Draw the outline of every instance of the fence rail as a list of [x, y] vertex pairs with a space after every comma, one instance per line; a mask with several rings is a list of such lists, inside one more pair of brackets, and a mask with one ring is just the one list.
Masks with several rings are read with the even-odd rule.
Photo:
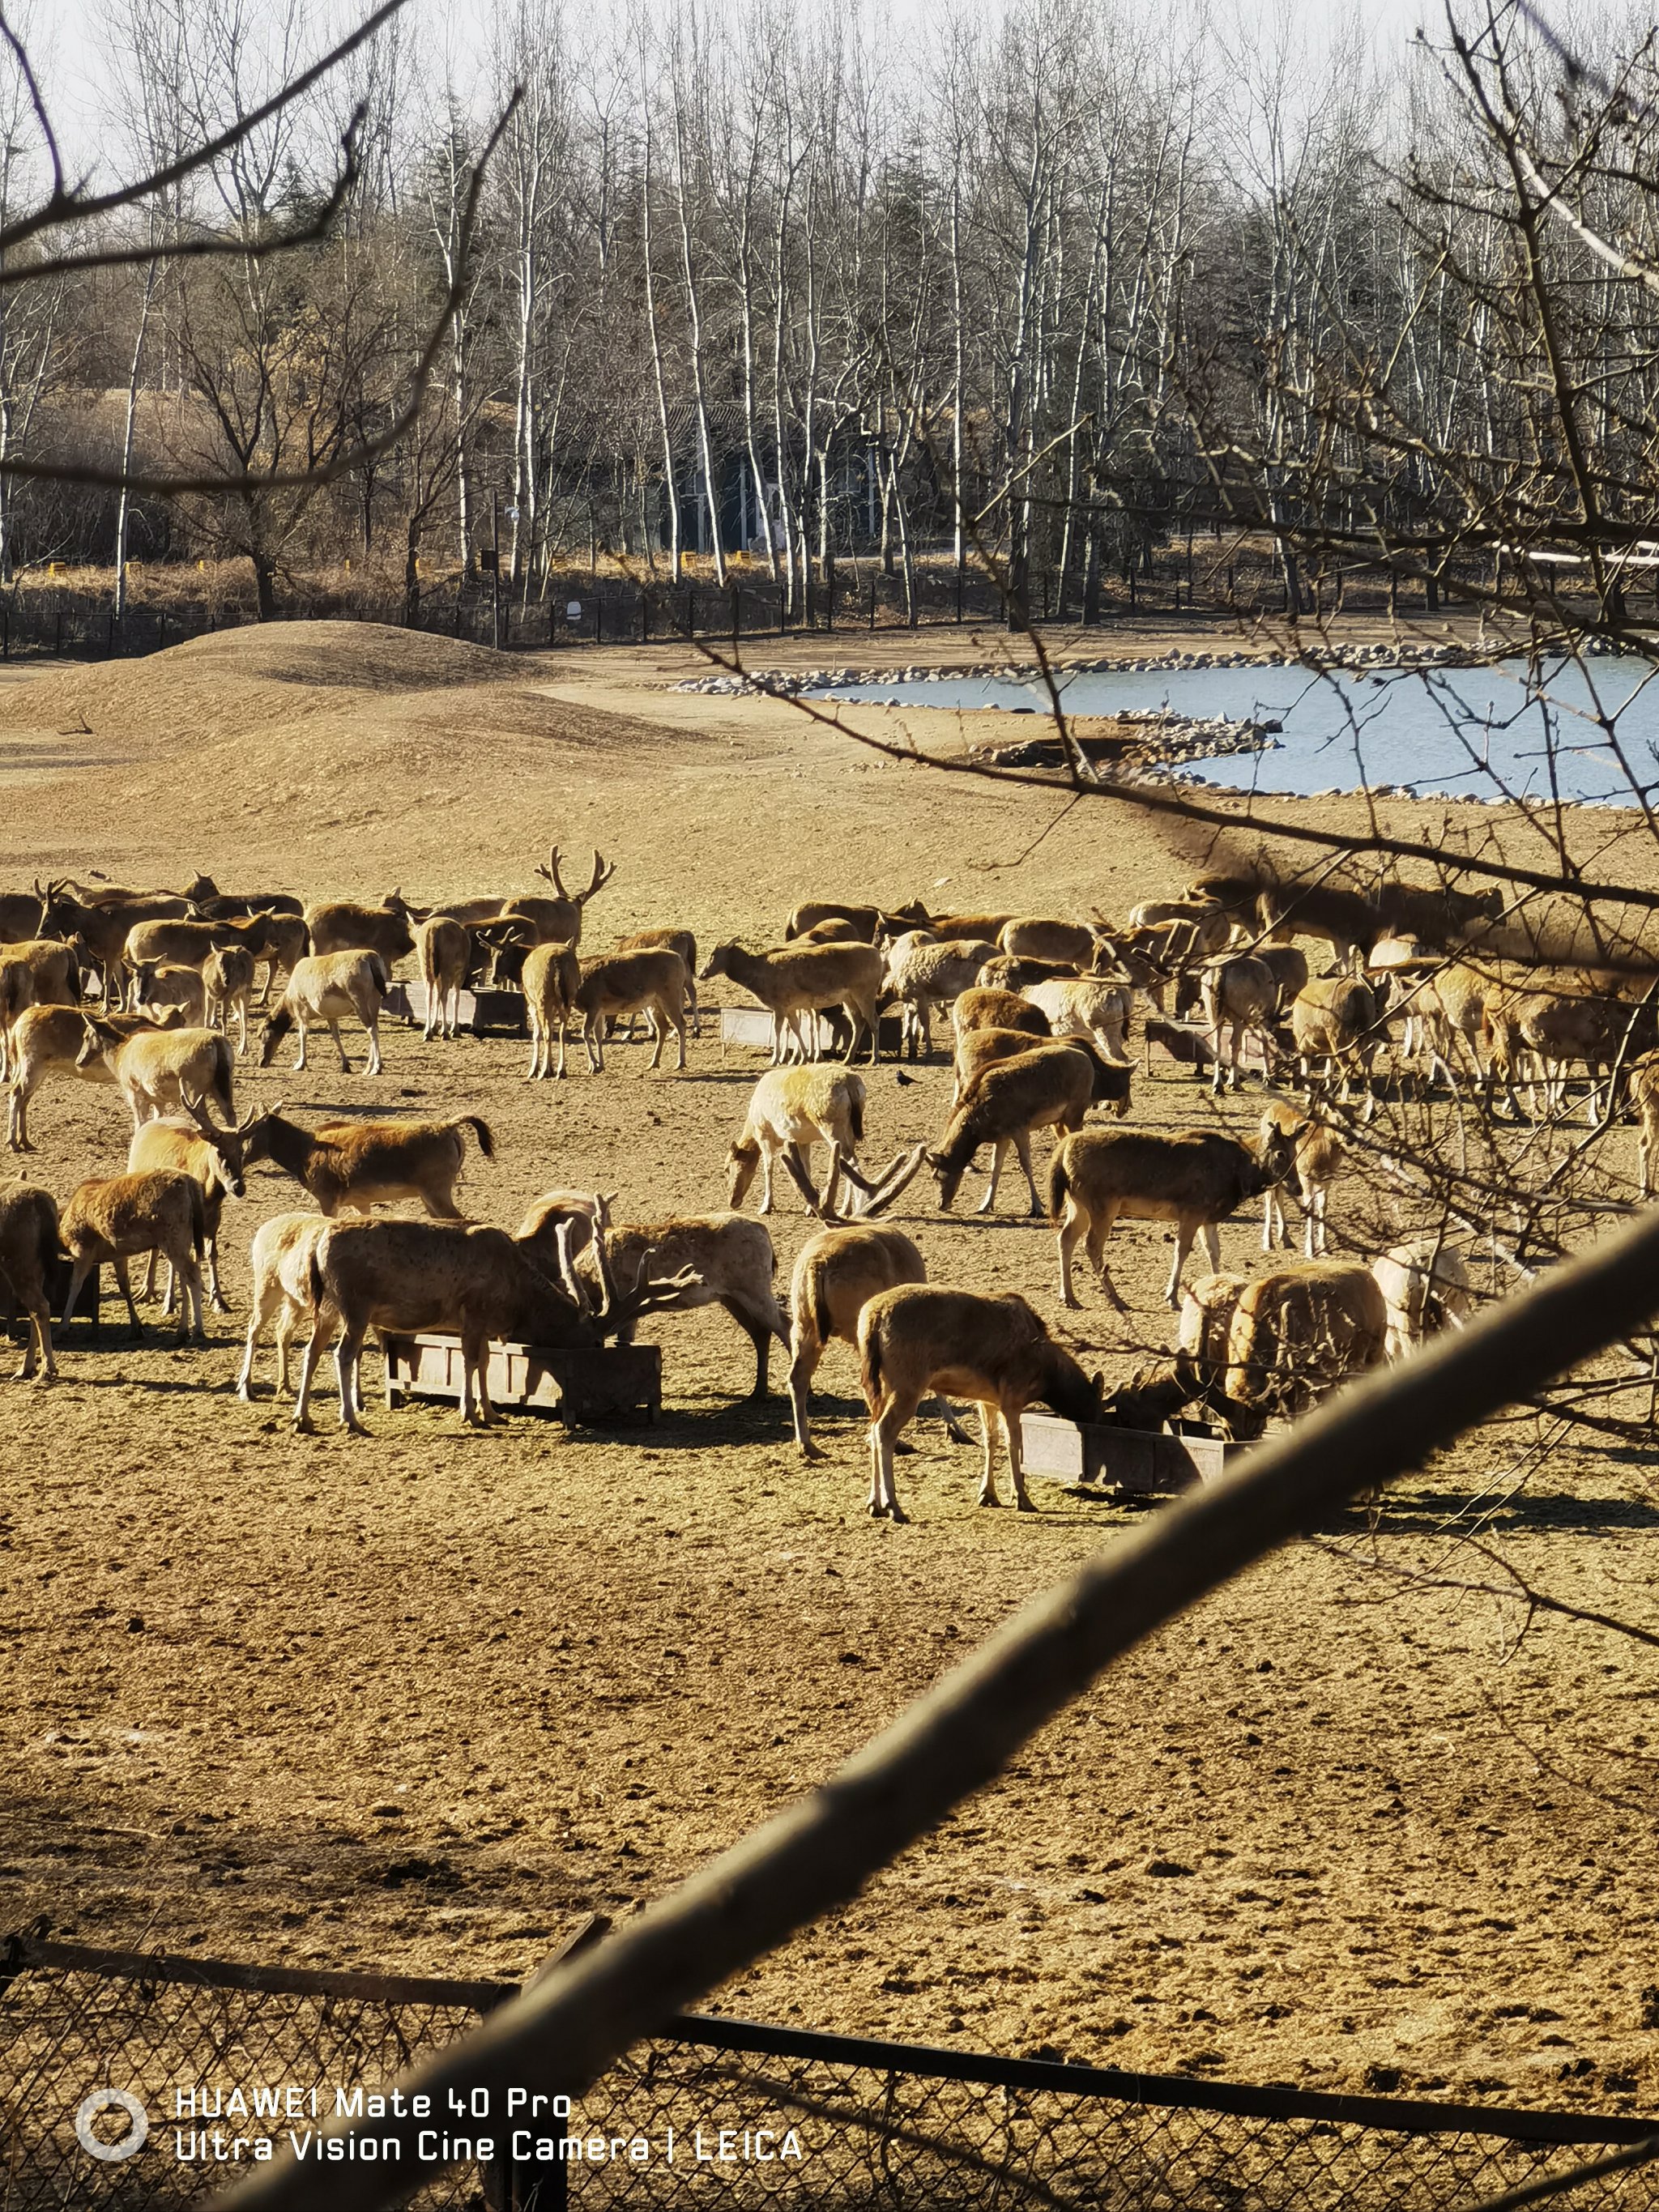
[[[412, 2201], [423, 2212], [593, 2212], [690, 2205], [750, 2212], [785, 2204], [823, 2212], [1012, 2212], [1030, 2204], [1125, 2212], [1446, 2212], [1573, 2168], [1587, 2152], [1642, 2141], [1656, 2124], [1638, 2118], [1319, 2094], [983, 2055], [694, 2015], [677, 2019], [634, 2049], [567, 2112], [552, 2112], [552, 2083], [522, 2084], [519, 2111], [442, 2117], [450, 2133], [489, 2137], [490, 2151], [426, 2181]], [[343, 2094], [381, 2087], [517, 1992], [507, 1983], [274, 1967], [91, 1948], [19, 1935], [0, 1947], [0, 2212], [167, 2212], [205, 2203], [246, 2166], [249, 2141], [322, 2127]], [[149, 2118], [149, 2140], [128, 2159], [99, 2158], [75, 2131], [83, 2099], [105, 2089], [137, 2097]], [[1659, 2204], [1659, 2172], [1645, 2168], [1583, 2184], [1560, 2200], [1572, 2211], [1645, 2212]], [[104, 2142], [131, 2125], [118, 2109], [94, 2132]]]
[[[1007, 604], [994, 582], [976, 569], [924, 571], [913, 608], [889, 578], [851, 576], [842, 568], [831, 586], [792, 600], [782, 586], [743, 576], [721, 587], [708, 580], [671, 585], [606, 577], [556, 577], [547, 592], [532, 599], [503, 587], [498, 599], [484, 580], [428, 587], [412, 610], [404, 599], [374, 601], [296, 592], [280, 618], [361, 620], [404, 627], [512, 650], [708, 638], [720, 641], [1006, 622]], [[137, 656], [255, 620], [252, 611], [238, 604], [181, 601], [167, 607], [134, 602], [118, 617], [112, 606], [69, 588], [0, 600], [0, 660], [46, 657], [95, 659]], [[1176, 562], [1152, 579], [1139, 578], [1105, 596], [1087, 626], [1108, 630], [1123, 618], [1269, 613], [1282, 605], [1282, 592], [1265, 575], [1235, 583], [1232, 569], [1198, 578]], [[1075, 594], [1063, 604], [1040, 581], [1029, 611], [1031, 621], [1085, 626]], [[1392, 604], [1379, 571], [1376, 589], [1349, 592], [1348, 611], [1376, 611]]]

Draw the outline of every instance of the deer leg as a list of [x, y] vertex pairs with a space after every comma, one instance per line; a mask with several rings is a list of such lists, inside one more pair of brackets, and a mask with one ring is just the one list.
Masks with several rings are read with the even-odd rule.
[[811, 1441], [809, 1413], [811, 1382], [822, 1354], [823, 1346], [798, 1321], [792, 1328], [790, 1345], [792, 1356], [787, 1385], [792, 1406], [792, 1418], [795, 1443], [801, 1456], [808, 1461], [823, 1459], [828, 1455]]
[[[662, 1048], [667, 1034], [667, 1026], [662, 1008], [653, 1005], [647, 1012], [647, 1022], [653, 1042], [653, 1049], [647, 1066], [653, 1070], [659, 1066]], [[680, 1065], [684, 1065], [683, 1053]]]
[[[279, 1304], [287, 1305], [279, 1284], [273, 1281], [258, 1285], [247, 1329], [243, 1362], [235, 1387], [236, 1395], [247, 1402], [252, 1400], [252, 1376], [258, 1340]], [[279, 1328], [277, 1335], [279, 1390], [286, 1384], [287, 1344]]]
[[1000, 1418], [1006, 1445], [1017, 1511], [1031, 1512], [1037, 1510], [1025, 1486], [1023, 1467], [1023, 1442], [1020, 1410], [1017, 1409], [1011, 1413], [1005, 1405], [1000, 1411]]
[[118, 1285], [127, 1307], [131, 1336], [136, 1340], [141, 1338], [142, 1331], [140, 1319], [131, 1286], [128, 1259], [124, 1255], [116, 1254], [112, 1261]]
[[1179, 1307], [1179, 1285], [1182, 1271], [1194, 1240], [1194, 1225], [1189, 1219], [1182, 1218], [1177, 1225], [1176, 1250], [1165, 1293], [1165, 1303], [1176, 1310]]
[[677, 1065], [678, 1072], [684, 1072], [687, 1066], [686, 1036], [686, 1024], [683, 1009], [672, 1009], [670, 1017], [677, 1034], [678, 1055]]
[[[138, 1292], [139, 1299], [144, 1303], [150, 1303], [155, 1296], [155, 1280], [160, 1256], [157, 1249], [152, 1248], [147, 1255], [147, 1263], [143, 1279]], [[163, 1312], [171, 1312], [173, 1298], [173, 1285], [170, 1279], [167, 1302]]]
[[210, 1306], [216, 1311], [227, 1314], [231, 1310], [222, 1295], [219, 1280], [216, 1234], [216, 1231], [209, 1233], [204, 1243]]
[[564, 1079], [566, 1076], [567, 1021], [565, 1015], [561, 1014], [558, 1025], [558, 1063], [556, 1079]]
[[[207, 1342], [204, 1326], [202, 1267], [195, 1254], [186, 1246], [173, 1266], [180, 1285], [179, 1299], [179, 1334], [181, 1342], [188, 1333], [198, 1344]], [[191, 1328], [186, 1331], [186, 1315], [191, 1317]]]
[[327, 1019], [327, 1026], [340, 1060], [342, 1073], [350, 1073], [350, 1065], [342, 1038], [337, 1018], [331, 1017]]
[[1001, 1137], [994, 1141], [990, 1176], [986, 1191], [975, 1212], [981, 1214], [990, 1212], [994, 1207], [1000, 1173], [1006, 1153], [1010, 1147], [1010, 1139]]
[[977, 1407], [983, 1455], [981, 1480], [977, 1502], [982, 1507], [999, 1507], [1001, 1502], [996, 1486], [994, 1476], [994, 1440], [997, 1415], [993, 1407], [981, 1401]]
[[1017, 1157], [1027, 1181], [1029, 1194], [1029, 1214], [1041, 1217], [1044, 1209], [1033, 1175], [1030, 1154], [1030, 1132], [1027, 1130], [1018, 1133], [1012, 1139]]
[[590, 1013], [585, 1019], [582, 1035], [588, 1058], [591, 1073], [604, 1073], [602, 1039], [602, 1022], [597, 1015]]
[[1081, 1304], [1075, 1294], [1073, 1279], [1073, 1254], [1084, 1231], [1085, 1218], [1068, 1194], [1064, 1215], [1057, 1231], [1057, 1243], [1060, 1268], [1061, 1305], [1077, 1310]]
[[368, 1055], [365, 1072], [370, 1075], [379, 1075], [384, 1072], [378, 1033], [378, 1012], [374, 1012], [363, 1018], [368, 1041]]
[[544, 1027], [540, 1015], [534, 1010], [527, 1009], [528, 1024], [530, 1034], [530, 1059], [525, 1080], [541, 1079], [547, 1072], [543, 1063], [550, 1055], [545, 1053]]
[[337, 1346], [336, 1360], [341, 1403], [340, 1425], [349, 1433], [368, 1435], [359, 1416], [360, 1392], [358, 1376], [364, 1335], [345, 1332]]
[[773, 1331], [769, 1322], [759, 1320], [732, 1299], [723, 1298], [719, 1302], [750, 1337], [756, 1355], [756, 1378], [748, 1397], [751, 1401], [762, 1400], [769, 1394], [768, 1369]]
[[913, 1417], [919, 1400], [912, 1399], [907, 1407], [903, 1400], [891, 1399], [871, 1428], [873, 1465], [872, 1513], [876, 1518], [884, 1515], [896, 1524], [904, 1524], [908, 1518], [897, 1501], [893, 1469], [894, 1446], [901, 1431]]
[[948, 1440], [957, 1446], [970, 1443], [972, 1440], [956, 1410], [945, 1398], [937, 1395], [927, 1402], [933, 1416], [944, 1424]]
[[61, 1326], [67, 1328], [71, 1319], [81, 1289], [94, 1263], [89, 1261], [76, 1260], [72, 1267], [70, 1282], [66, 1297]]

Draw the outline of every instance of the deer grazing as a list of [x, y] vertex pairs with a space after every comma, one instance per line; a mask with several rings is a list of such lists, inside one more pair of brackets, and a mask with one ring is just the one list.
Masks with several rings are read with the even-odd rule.
[[262, 1034], [260, 1066], [269, 1066], [283, 1038], [297, 1028], [300, 1048], [293, 1069], [305, 1070], [310, 1029], [325, 1026], [335, 1043], [343, 1072], [349, 1073], [350, 1064], [339, 1033], [339, 1021], [347, 1014], [356, 1014], [369, 1039], [365, 1073], [372, 1076], [384, 1073], [377, 1030], [380, 1008], [390, 985], [387, 966], [380, 953], [367, 951], [343, 951], [305, 958], [293, 969], [278, 1006], [267, 1017]]
[[1013, 991], [976, 987], [961, 994], [952, 1006], [952, 1026], [958, 1038], [975, 1029], [989, 1028], [1024, 1031], [1038, 1039], [1048, 1039], [1054, 1034], [1049, 1017], [1026, 996]]
[[58, 1210], [49, 1192], [21, 1178], [0, 1185], [0, 1277], [15, 1306], [26, 1316], [27, 1331], [22, 1361], [15, 1379], [27, 1381], [37, 1375], [43, 1383], [57, 1379], [52, 1336], [51, 1287], [62, 1251]]
[[1462, 1254], [1433, 1237], [1395, 1246], [1372, 1262], [1371, 1270], [1383, 1298], [1386, 1318], [1385, 1355], [1393, 1361], [1419, 1347], [1429, 1334], [1444, 1327], [1462, 1328], [1474, 1304], [1474, 1293]]
[[1105, 1295], [1120, 1313], [1127, 1310], [1110, 1279], [1103, 1248], [1118, 1218], [1173, 1221], [1177, 1228], [1176, 1251], [1165, 1293], [1166, 1304], [1176, 1308], [1181, 1273], [1195, 1236], [1201, 1235], [1212, 1273], [1221, 1267], [1217, 1224], [1291, 1171], [1292, 1141], [1276, 1127], [1265, 1130], [1255, 1145], [1208, 1131], [1168, 1133], [1134, 1130], [1082, 1129], [1061, 1140], [1051, 1166], [1049, 1212], [1058, 1236], [1061, 1304], [1072, 1309], [1079, 1305], [1073, 1285], [1072, 1261], [1077, 1243], [1083, 1238]]
[[1277, 1012], [1279, 993], [1278, 980], [1267, 963], [1248, 954], [1220, 958], [1204, 970], [1202, 981], [1204, 1018], [1212, 1036], [1212, 1090], [1218, 1094], [1224, 1084], [1223, 1030], [1230, 1031], [1225, 1076], [1228, 1089], [1237, 1089], [1245, 1038], [1253, 1035], [1260, 1042], [1267, 1070], [1271, 1071], [1277, 1054], [1272, 1025]]
[[896, 935], [915, 927], [935, 927], [924, 905], [916, 901], [890, 911], [869, 904], [808, 901], [795, 905], [786, 920], [784, 938], [796, 939], [823, 923], [834, 921], [854, 930], [858, 941], [873, 945], [884, 930]]
[[1388, 1317], [1383, 1293], [1370, 1269], [1359, 1262], [1306, 1261], [1266, 1273], [1246, 1285], [1239, 1295], [1229, 1330], [1224, 1395], [1232, 1404], [1285, 1417], [1297, 1413], [1341, 1383], [1379, 1364], [1383, 1357]]
[[[538, 1200], [518, 1227], [516, 1241], [550, 1271], [557, 1265], [556, 1239], [561, 1222], [570, 1222], [569, 1252], [579, 1276], [596, 1297], [603, 1288], [592, 1230], [597, 1218], [614, 1281], [624, 1300], [640, 1292], [652, 1281], [680, 1281], [685, 1288], [655, 1300], [655, 1312], [687, 1311], [719, 1304], [750, 1338], [756, 1357], [755, 1381], [748, 1396], [756, 1401], [766, 1395], [770, 1345], [789, 1342], [788, 1321], [775, 1294], [775, 1255], [769, 1233], [758, 1221], [732, 1212], [673, 1218], [653, 1223], [611, 1224], [606, 1212], [590, 1212], [579, 1194], [556, 1191]], [[632, 1342], [635, 1322], [625, 1318], [617, 1325], [616, 1341]]]
[[[759, 1079], [752, 1093], [743, 1132], [727, 1150], [728, 1204], [740, 1206], [758, 1170], [763, 1178], [762, 1215], [773, 1211], [774, 1169], [781, 1163], [803, 1195], [809, 1211], [824, 1219], [835, 1219], [839, 1182], [843, 1176], [862, 1194], [866, 1215], [895, 1199], [920, 1169], [921, 1151], [899, 1154], [872, 1182], [857, 1166], [857, 1148], [864, 1141], [866, 1092], [863, 1079], [853, 1073], [815, 1065], [774, 1070]], [[821, 1194], [811, 1179], [811, 1152], [820, 1142], [830, 1146], [829, 1167]]]
[[94, 1267], [110, 1262], [126, 1304], [132, 1337], [139, 1339], [142, 1328], [129, 1278], [129, 1261], [134, 1255], [158, 1253], [172, 1265], [176, 1281], [182, 1285], [178, 1326], [181, 1341], [187, 1331], [199, 1342], [206, 1341], [203, 1321], [201, 1261], [206, 1237], [202, 1187], [192, 1176], [172, 1170], [151, 1170], [82, 1182], [74, 1192], [60, 1218], [63, 1246], [71, 1262], [71, 1277], [63, 1318], [68, 1325], [84, 1281]]
[[1092, 959], [1101, 934], [1095, 927], [1054, 918], [1026, 915], [1014, 917], [1004, 925], [996, 939], [1002, 955], [1060, 964], [1074, 972], [1086, 967]]
[[1021, 1455], [1020, 1416], [1032, 1402], [1046, 1402], [1061, 1417], [1084, 1425], [1097, 1419], [1103, 1398], [1103, 1377], [1089, 1375], [1052, 1339], [1039, 1316], [1018, 1295], [992, 1297], [927, 1285], [906, 1285], [879, 1292], [865, 1304], [857, 1329], [862, 1386], [870, 1416], [871, 1516], [903, 1522], [893, 1479], [894, 1446], [925, 1398], [934, 1394], [975, 1401], [980, 1407], [985, 1462], [978, 1502], [984, 1507], [1000, 1504], [994, 1472], [994, 1424], [1000, 1422], [1018, 1510], [1035, 1510], [1025, 1487]]
[[1126, 1060], [1126, 1032], [1133, 1006], [1133, 989], [1127, 983], [1093, 976], [1074, 979], [1057, 978], [1030, 986], [1023, 995], [1047, 1018], [1051, 1034], [1057, 1039], [1079, 1037], [1088, 1040], [1105, 1058], [1120, 1061]]
[[1010, 1149], [1015, 1152], [1028, 1184], [1031, 1214], [1043, 1210], [1031, 1167], [1030, 1141], [1033, 1130], [1053, 1125], [1063, 1133], [1080, 1129], [1094, 1093], [1098, 1064], [1087, 1051], [1074, 1045], [1033, 1043], [1030, 1049], [984, 1066], [955, 1105], [938, 1145], [925, 1156], [939, 1182], [940, 1208], [949, 1212], [965, 1171], [981, 1145], [994, 1146], [990, 1176], [977, 1212], [992, 1212], [1002, 1167]]
[[464, 1131], [471, 1128], [485, 1160], [495, 1158], [492, 1132], [482, 1117], [469, 1113], [435, 1121], [371, 1120], [329, 1122], [310, 1130], [283, 1115], [278, 1106], [264, 1114], [251, 1128], [245, 1157], [247, 1165], [266, 1159], [304, 1186], [325, 1217], [347, 1210], [367, 1214], [374, 1206], [416, 1199], [432, 1218], [459, 1219], [453, 1191], [465, 1160]]
[[1371, 1064], [1382, 1036], [1379, 1000], [1371, 987], [1354, 977], [1338, 976], [1311, 979], [1291, 1005], [1291, 1026], [1293, 1042], [1305, 1087], [1312, 1091], [1314, 1062], [1322, 1062], [1327, 1081], [1333, 1072], [1341, 1074], [1341, 1098], [1347, 1100], [1356, 1082], [1366, 1095], [1365, 1118], [1374, 1113], [1376, 1102], [1370, 1083]]
[[701, 981], [725, 975], [755, 998], [773, 1015], [772, 1062], [779, 1066], [787, 1058], [786, 1038], [793, 1043], [796, 1058], [809, 1058], [799, 1017], [840, 1006], [854, 1024], [847, 1056], [849, 1062], [856, 1057], [862, 1036], [868, 1035], [871, 1064], [878, 1057], [878, 1006], [882, 986], [883, 955], [872, 945], [816, 945], [753, 954], [734, 942], [716, 945], [701, 971]]
[[459, 1336], [462, 1363], [460, 1417], [465, 1425], [490, 1426], [498, 1419], [488, 1395], [487, 1354], [491, 1341], [525, 1342], [552, 1349], [603, 1345], [651, 1312], [671, 1306], [695, 1285], [684, 1278], [646, 1283], [624, 1296], [611, 1277], [602, 1228], [593, 1223], [593, 1242], [601, 1291], [596, 1304], [568, 1262], [568, 1224], [560, 1224], [557, 1279], [545, 1272], [541, 1259], [503, 1231], [461, 1222], [377, 1218], [329, 1223], [311, 1249], [307, 1272], [313, 1329], [305, 1348], [294, 1415], [295, 1431], [310, 1429], [309, 1400], [318, 1358], [336, 1335], [342, 1428], [362, 1435], [357, 1375], [363, 1340], [370, 1329], [404, 1334], [441, 1332]]
[[[830, 1342], [837, 1338], [856, 1346], [859, 1323], [866, 1304], [879, 1292], [903, 1285], [926, 1282], [923, 1256], [911, 1238], [891, 1226], [860, 1224], [824, 1229], [811, 1237], [798, 1255], [792, 1279], [789, 1389], [796, 1446], [803, 1459], [820, 1460], [827, 1456], [810, 1438], [810, 1385]], [[941, 1402], [939, 1410], [954, 1442], [968, 1441], [950, 1407]]]

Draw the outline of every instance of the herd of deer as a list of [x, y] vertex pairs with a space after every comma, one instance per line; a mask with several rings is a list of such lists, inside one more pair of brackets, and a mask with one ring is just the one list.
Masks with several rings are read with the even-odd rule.
[[[204, 876], [174, 895], [54, 881], [0, 899], [0, 1057], [13, 1150], [30, 1151], [29, 1102], [52, 1073], [115, 1085], [134, 1124], [125, 1173], [82, 1183], [62, 1208], [27, 1179], [0, 1188], [0, 1281], [30, 1321], [21, 1375], [54, 1376], [50, 1287], [67, 1260], [66, 1321], [92, 1268], [111, 1263], [137, 1334], [130, 1261], [166, 1260], [179, 1330], [202, 1334], [204, 1297], [222, 1311], [216, 1243], [222, 1206], [259, 1160], [295, 1180], [315, 1206], [264, 1223], [252, 1245], [252, 1305], [238, 1392], [249, 1397], [257, 1343], [274, 1334], [279, 1391], [302, 1339], [294, 1424], [306, 1429], [318, 1359], [334, 1349], [343, 1425], [361, 1433], [360, 1352], [368, 1333], [448, 1332], [461, 1340], [463, 1420], [489, 1425], [489, 1346], [506, 1340], [569, 1350], [627, 1340], [647, 1315], [720, 1304], [752, 1340], [759, 1396], [774, 1340], [788, 1347], [795, 1443], [812, 1459], [808, 1390], [830, 1341], [856, 1345], [870, 1417], [871, 1511], [902, 1519], [892, 1478], [896, 1440], [925, 1401], [975, 1400], [984, 1431], [983, 1503], [994, 1504], [997, 1431], [1024, 1509], [1019, 1416], [1039, 1400], [1073, 1420], [1155, 1428], [1193, 1407], [1243, 1437], [1467, 1313], [1471, 1289], [1461, 1255], [1437, 1236], [1364, 1262], [1328, 1256], [1326, 1200], [1346, 1148], [1321, 1100], [1334, 1089], [1371, 1110], [1385, 1043], [1398, 1081], [1476, 1083], [1521, 1115], [1520, 1082], [1559, 1112], [1570, 1063], [1587, 1064], [1593, 1115], [1625, 1084], [1640, 1116], [1644, 1195], [1659, 1133], [1659, 1053], [1651, 980], [1520, 970], [1480, 948], [1498, 896], [1384, 884], [1376, 894], [1261, 875], [1208, 878], [1111, 926], [1106, 921], [817, 902], [796, 907], [775, 949], [720, 944], [701, 966], [690, 932], [646, 930], [597, 957], [580, 951], [586, 907], [615, 872], [597, 852], [586, 888], [567, 891], [556, 848], [538, 872], [551, 896], [471, 899], [422, 912], [393, 892], [375, 905], [222, 892]], [[252, 1010], [263, 1008], [262, 1066], [285, 1036], [326, 1028], [346, 1068], [339, 1020], [355, 1014], [380, 1073], [379, 1017], [397, 963], [413, 957], [425, 992], [425, 1036], [455, 1036], [469, 983], [521, 989], [532, 1079], [562, 1076], [572, 1027], [599, 1074], [610, 1028], [646, 1016], [657, 1067], [667, 1036], [701, 1035], [696, 981], [724, 975], [772, 1015], [772, 1057], [727, 1156], [729, 1212], [619, 1224], [601, 1194], [546, 1192], [514, 1233], [463, 1220], [453, 1200], [468, 1128], [487, 1158], [494, 1139], [480, 1116], [299, 1124], [277, 1106], [238, 1117], [233, 1087]], [[1109, 1392], [1060, 1346], [1026, 1301], [931, 1284], [917, 1243], [878, 1218], [927, 1167], [948, 1212], [970, 1163], [988, 1150], [988, 1212], [1010, 1152], [1056, 1237], [1060, 1304], [1075, 1309], [1078, 1245], [1117, 1309], [1106, 1245], [1120, 1218], [1174, 1224], [1167, 1301], [1181, 1313], [1177, 1353]], [[1296, 1060], [1308, 1103], [1272, 1096], [1255, 1135], [1133, 1128], [1088, 1119], [1092, 1106], [1127, 1115], [1137, 1068], [1127, 1043], [1141, 1000], [1143, 1043], [1208, 1066], [1213, 1086], [1236, 1088], [1252, 1048], [1270, 1076]], [[879, 1054], [882, 1011], [897, 1004], [902, 1052], [928, 1053], [936, 1015], [952, 1027], [955, 1092], [939, 1138], [865, 1170], [866, 1085], [851, 1062]], [[1249, 1279], [1221, 1272], [1217, 1224], [1261, 1196], [1265, 1253], [1286, 1242], [1285, 1192], [1304, 1212], [1304, 1258]], [[767, 1228], [738, 1211], [758, 1173], [766, 1216], [780, 1166], [822, 1225], [799, 1255], [786, 1309]], [[1030, 1142], [1043, 1128], [1057, 1139], [1042, 1194]], [[1202, 1238], [1211, 1273], [1182, 1293], [1188, 1253]], [[1328, 948], [1330, 972], [1314, 975], [1300, 939]], [[400, 1199], [418, 1201], [426, 1218], [375, 1217]], [[839, 1059], [816, 1059], [825, 1022]]]

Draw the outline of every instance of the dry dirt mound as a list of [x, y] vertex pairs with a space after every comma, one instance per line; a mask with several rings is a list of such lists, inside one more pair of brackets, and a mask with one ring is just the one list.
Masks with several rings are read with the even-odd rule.
[[509, 655], [421, 633], [354, 621], [286, 623], [217, 633], [139, 659], [58, 671], [15, 689], [0, 703], [0, 730], [96, 736], [122, 747], [243, 738], [295, 720], [380, 705], [401, 696], [507, 682], [522, 672]]
[[210, 672], [239, 683], [272, 682], [382, 692], [514, 680], [522, 673], [521, 665], [507, 653], [421, 631], [357, 621], [316, 621], [243, 627], [190, 641], [152, 659], [150, 666]]

